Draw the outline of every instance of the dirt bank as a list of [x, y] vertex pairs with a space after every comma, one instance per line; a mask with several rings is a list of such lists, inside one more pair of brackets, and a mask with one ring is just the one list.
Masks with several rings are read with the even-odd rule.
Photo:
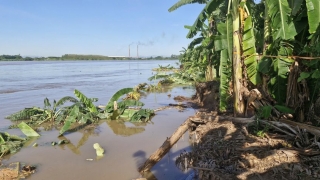
[[[266, 126], [266, 131], [258, 136], [255, 128], [258, 128], [255, 120], [251, 123], [237, 123], [231, 119], [225, 118], [227, 114], [220, 115], [217, 111], [217, 83], [214, 82], [209, 84], [203, 84], [197, 87], [197, 93], [193, 99], [188, 101], [199, 111], [190, 119], [195, 119], [190, 125], [189, 133], [193, 144], [193, 151], [182, 153], [176, 161], [177, 166], [184, 170], [190, 168], [194, 169], [196, 173], [192, 175], [194, 179], [202, 179], [206, 180], [219, 179], [248, 179], [252, 180], [271, 179], [320, 179], [320, 155], [318, 139], [313, 134], [303, 133], [302, 129], [300, 135], [304, 134], [305, 138], [298, 135], [290, 136], [270, 127]], [[300, 132], [298, 127], [297, 132]]]

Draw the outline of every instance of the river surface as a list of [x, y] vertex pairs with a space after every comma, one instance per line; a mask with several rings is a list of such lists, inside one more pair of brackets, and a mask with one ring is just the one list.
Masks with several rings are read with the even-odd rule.
[[[166, 138], [170, 136], [183, 121], [196, 112], [191, 108], [181, 112], [175, 109], [170, 109], [157, 112], [149, 124], [133, 124], [128, 122], [112, 121], [101, 121], [97, 127], [88, 127], [72, 133], [67, 133], [62, 137], [58, 137], [60, 130], [53, 129], [46, 131], [42, 130], [39, 138], [32, 139], [20, 150], [14, 154], [3, 156], [3, 163], [7, 164], [17, 162], [38, 166], [35, 174], [31, 175], [28, 179], [42, 180], [47, 179], [86, 179], [98, 180], [102, 179], [129, 180], [141, 177], [136, 169], [155, 151], [160, 147]], [[19, 129], [7, 129], [13, 123], [4, 117], [27, 107], [43, 107], [43, 101], [46, 97], [52, 102], [66, 96], [72, 96], [75, 88], [90, 98], [99, 98], [95, 105], [105, 105], [113, 94], [121, 88], [132, 87], [144, 82], [151, 83], [147, 79], [155, 73], [150, 70], [160, 65], [165, 66], [169, 64], [175, 66], [178, 61], [161, 61], [132, 60], [128, 61], [47, 61], [11, 62], [0, 62], [0, 131], [17, 135], [24, 136]], [[180, 171], [174, 164], [176, 157], [182, 152], [191, 147], [186, 133], [163, 159], [153, 167], [150, 175], [157, 179], [180, 180], [187, 178], [188, 174]], [[165, 89], [159, 93], [150, 93], [140, 99], [145, 103], [144, 108], [155, 109], [176, 102], [172, 98], [178, 95], [191, 96], [195, 91], [187, 86], [181, 86], [169, 89]], [[106, 150], [103, 158], [97, 158], [93, 147], [93, 143], [98, 143]], [[70, 144], [56, 146], [52, 146], [50, 142], [57, 142], [62, 138], [70, 140]], [[38, 143], [38, 147], [32, 147], [34, 143]]]

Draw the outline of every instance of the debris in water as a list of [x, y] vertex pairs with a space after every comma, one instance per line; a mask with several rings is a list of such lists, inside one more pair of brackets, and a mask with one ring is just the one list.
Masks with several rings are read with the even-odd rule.
[[67, 140], [60, 140], [58, 143], [58, 145], [64, 144], [68, 144], [70, 142]]
[[97, 143], [96, 142], [93, 146], [96, 151], [97, 156], [103, 156], [104, 150], [105, 149], [101, 148], [101, 146]]

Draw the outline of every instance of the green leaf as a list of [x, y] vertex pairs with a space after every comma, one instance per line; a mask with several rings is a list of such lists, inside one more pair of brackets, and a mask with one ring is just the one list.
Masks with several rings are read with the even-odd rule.
[[[187, 38], [192, 38], [196, 35], [198, 31], [201, 31], [201, 27], [202, 28], [205, 21], [208, 17], [208, 15], [212, 14], [213, 12], [222, 8], [225, 7], [225, 0], [210, 0], [206, 5], [204, 8], [200, 13], [192, 26], [188, 26], [190, 30], [189, 31], [187, 35]], [[221, 7], [222, 6], [224, 7]]]
[[142, 109], [134, 113], [130, 119], [131, 122], [137, 122], [142, 121], [143, 118], [145, 122], [149, 121], [152, 115], [154, 115], [154, 111], [150, 109]]
[[12, 114], [8, 116], [6, 116], [6, 118], [14, 121], [19, 120], [27, 120], [31, 118], [33, 116], [38, 115], [42, 115], [44, 111], [42, 109], [35, 107], [33, 108], [26, 108], [18, 112]]
[[119, 116], [122, 118], [129, 119], [130, 121], [131, 117], [139, 110], [133, 109], [125, 109], [124, 112]]
[[29, 137], [40, 136], [40, 135], [29, 126], [24, 122], [20, 122], [22, 123], [18, 124], [19, 129], [27, 136]]
[[197, 38], [196, 38], [189, 44], [188, 49], [190, 49], [195, 48], [193, 47], [201, 43], [204, 39], [204, 37], [199, 37]]
[[263, 57], [258, 63], [258, 71], [264, 74], [266, 74], [270, 71], [270, 67], [272, 63], [272, 60], [269, 58]]
[[259, 113], [260, 118], [266, 119], [270, 117], [271, 115], [272, 107], [270, 106], [263, 106], [262, 108], [261, 106], [260, 115]]
[[246, 65], [247, 69], [247, 73], [249, 78], [251, 82], [255, 85], [259, 84], [261, 82], [261, 78], [258, 72], [258, 65], [255, 46], [256, 46], [254, 33], [253, 31], [252, 20], [251, 16], [248, 16], [244, 23], [244, 29], [245, 31], [243, 35], [242, 46], [244, 51], [243, 56], [250, 56], [245, 58], [244, 63]]
[[73, 106], [73, 107], [69, 115], [66, 119], [64, 125], [60, 130], [60, 135], [61, 135], [65, 132], [70, 129], [72, 123], [76, 122], [76, 118], [79, 112], [79, 107], [77, 106]]
[[159, 79], [168, 78], [169, 76], [169, 75], [155, 74], [155, 75], [148, 78], [149, 81], [151, 81]]
[[215, 51], [220, 51], [228, 48], [227, 37], [227, 35], [218, 35], [220, 36], [215, 36], [214, 41], [214, 45]]
[[261, 82], [261, 78], [259, 74], [258, 75], [257, 64], [256, 56], [255, 55], [251, 55], [253, 56], [247, 57], [244, 61], [244, 62], [247, 67], [247, 73], [249, 78], [251, 82], [255, 85], [259, 84]]
[[3, 155], [8, 153], [12, 153], [17, 152], [17, 150], [21, 148], [23, 144], [26, 140], [27, 139], [23, 138], [13, 135], [8, 134], [10, 133], [4, 133], [0, 132], [0, 154]]
[[315, 70], [312, 74], [312, 76], [311, 77], [315, 79], [319, 79], [320, 77], [320, 71], [319, 70]]
[[274, 40], [281, 38], [282, 39], [286, 40], [290, 39], [294, 39], [294, 37], [297, 33], [294, 25], [290, 16], [291, 14], [291, 9], [288, 4], [287, 0], [266, 0], [266, 4], [268, 7], [268, 13], [270, 18], [272, 30], [272, 35]]
[[133, 106], [144, 106], [144, 103], [140, 101], [134, 100], [126, 100], [122, 101], [118, 103], [118, 107], [122, 107], [122, 106], [126, 107]]
[[75, 98], [70, 96], [66, 96], [62, 98], [55, 104], [55, 107], [58, 107], [62, 105], [67, 102], [71, 102], [75, 103], [80, 102]]
[[95, 105], [92, 103], [91, 99], [87, 98], [86, 96], [76, 89], [74, 91], [75, 96], [80, 99], [80, 100], [86, 107], [87, 108], [88, 108], [90, 112], [98, 112]]
[[292, 9], [292, 15], [295, 16], [301, 8], [301, 6], [303, 2], [303, 0], [289, 0], [289, 4], [291, 9]]
[[318, 0], [306, 0], [306, 5], [308, 10], [307, 15], [308, 13], [309, 30], [310, 35], [311, 34], [315, 33], [318, 28], [320, 24], [320, 1]]
[[294, 109], [293, 111], [292, 109], [285, 106], [277, 105], [273, 106], [278, 110], [283, 113], [294, 113]]
[[107, 119], [112, 115], [110, 113], [104, 112], [106, 113], [100, 113], [96, 115], [101, 119]]
[[51, 106], [51, 105], [48, 98], [45, 98], [44, 101], [44, 109], [52, 107]]
[[116, 101], [122, 96], [134, 91], [134, 89], [132, 88], [125, 88], [121, 89], [114, 94], [110, 99], [106, 106], [105, 110], [107, 110], [111, 108], [109, 107], [113, 107], [114, 101]]
[[297, 81], [300, 82], [300, 81], [309, 77], [310, 77], [311, 73], [309, 72], [304, 72], [300, 73], [300, 75]]
[[225, 49], [221, 51], [220, 60], [220, 89], [219, 87], [220, 102], [219, 109], [221, 112], [225, 112], [227, 108], [227, 103], [229, 84], [229, 79], [230, 75], [228, 69], [228, 63], [229, 65], [228, 57], [228, 53], [227, 49]]
[[269, 89], [271, 93], [278, 103], [281, 104], [285, 103], [286, 98], [287, 80], [288, 75], [289, 71], [289, 66], [291, 66], [294, 61], [288, 58], [278, 58], [273, 60], [273, 71], [277, 74], [273, 76], [270, 81], [270, 85]]
[[184, 5], [189, 4], [195, 3], [204, 4], [208, 1], [204, 0], [180, 0], [171, 7], [170, 7], [168, 11], [171, 12], [175, 10]]

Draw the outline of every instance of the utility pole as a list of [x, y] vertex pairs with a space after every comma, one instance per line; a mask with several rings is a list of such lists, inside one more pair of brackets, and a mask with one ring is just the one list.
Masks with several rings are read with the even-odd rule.
[[138, 49], [138, 44], [137, 47], [137, 58], [139, 58]]
[[129, 46], [129, 59], [130, 57], [130, 44]]

